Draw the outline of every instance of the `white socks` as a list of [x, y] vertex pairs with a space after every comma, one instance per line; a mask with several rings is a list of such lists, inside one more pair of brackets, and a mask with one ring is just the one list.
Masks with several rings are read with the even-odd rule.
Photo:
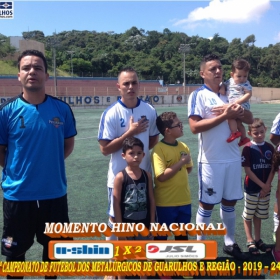
[[[118, 240], [117, 236], [113, 234], [111, 236], [107, 237], [106, 236], [106, 240], [113, 240], [111, 241], [115, 240]], [[112, 222], [109, 218], [108, 223], [108, 225], [111, 229], [112, 227]]]
[[[202, 223], [206, 223], [204, 224], [209, 225], [211, 217], [212, 211], [213, 210], [206, 210], [199, 206], [196, 216], [196, 224]], [[205, 235], [197, 235], [197, 240], [205, 240]]]
[[220, 206], [220, 216], [223, 223], [226, 228], [227, 232], [225, 236], [224, 237], [224, 242], [226, 246], [231, 245], [235, 243], [235, 225], [236, 215], [234, 206], [226, 206], [221, 203]]
[[274, 212], [273, 220], [274, 222], [274, 231], [275, 233], [277, 229], [279, 224], [278, 213]]

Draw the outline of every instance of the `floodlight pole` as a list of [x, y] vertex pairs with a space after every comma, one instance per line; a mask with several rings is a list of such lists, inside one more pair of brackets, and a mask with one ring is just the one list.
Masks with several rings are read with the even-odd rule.
[[70, 56], [71, 62], [71, 72], [72, 70], [71, 74], [72, 72], [71, 76], [73, 77], [73, 70], [72, 57], [74, 52], [75, 54], [75, 51], [67, 51], [65, 52], [70, 53], [71, 58]]
[[186, 73], [185, 65], [185, 61], [186, 53], [189, 53], [191, 48], [190, 45], [192, 44], [180, 44], [179, 51], [179, 52], [183, 54], [183, 77], [184, 83], [183, 81], [184, 85], [183, 92], [185, 95], [186, 87], [186, 78], [185, 71]]
[[54, 80], [54, 84], [55, 94], [55, 98], [57, 95], [57, 80], [56, 65], [56, 50], [54, 46], [53, 49], [53, 64]]
[[57, 95], [57, 80], [56, 63], [56, 49], [59, 44], [58, 40], [56, 36], [56, 32], [54, 32], [53, 35], [49, 41], [48, 44], [51, 46], [53, 55], [53, 64], [54, 80], [54, 91], [56, 97]]

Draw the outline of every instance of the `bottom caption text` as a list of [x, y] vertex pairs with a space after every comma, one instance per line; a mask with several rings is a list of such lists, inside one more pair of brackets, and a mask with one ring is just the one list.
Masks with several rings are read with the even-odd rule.
[[263, 266], [262, 262], [245, 262], [239, 266], [232, 261], [227, 260], [222, 262], [208, 261], [123, 261], [87, 261], [83, 262], [67, 261], [41, 262], [34, 261], [16, 262], [0, 262], [0, 276], [4, 276], [8, 275], [15, 276], [38, 276], [42, 275], [49, 276], [80, 276], [84, 275], [91, 276], [117, 275], [128, 276], [141, 276], [145, 275], [150, 276], [160, 275], [177, 276], [233, 276], [237, 274], [244, 276], [257, 276], [263, 274], [274, 275], [279, 274], [280, 268], [280, 263], [273, 262], [268, 266]]

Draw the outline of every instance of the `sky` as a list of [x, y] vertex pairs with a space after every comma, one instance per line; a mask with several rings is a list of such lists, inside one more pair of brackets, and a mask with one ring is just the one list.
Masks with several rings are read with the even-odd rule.
[[238, 0], [182, 1], [93, 1], [24, 1], [18, 0], [13, 2], [14, 19], [0, 19], [0, 33], [6, 36], [22, 36], [22, 32], [28, 31], [39, 30], [46, 36], [64, 31], [83, 30], [102, 32], [114, 31], [116, 33], [122, 33], [134, 26], [145, 31], [154, 31], [162, 32], [166, 28], [173, 32], [183, 32], [190, 36], [199, 36], [205, 38], [212, 38], [217, 33], [231, 42], [234, 38], [238, 38], [242, 41], [252, 34], [256, 37], [255, 45], [259, 47], [266, 47], [270, 44], [280, 43], [280, 0]]

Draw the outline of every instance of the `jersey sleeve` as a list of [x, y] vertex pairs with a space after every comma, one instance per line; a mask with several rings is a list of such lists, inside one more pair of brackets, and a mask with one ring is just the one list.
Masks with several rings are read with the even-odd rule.
[[117, 131], [116, 126], [116, 120], [109, 116], [108, 112], [104, 111], [101, 117], [99, 125], [98, 138], [98, 140], [106, 140], [110, 141], [116, 138], [117, 137], [116, 132]]
[[157, 128], [156, 123], [157, 114], [155, 109], [154, 108], [151, 114], [151, 117], [149, 121], [150, 121], [149, 131], [149, 135], [150, 137], [155, 136], [159, 134], [159, 132]]
[[8, 143], [8, 126], [7, 128], [8, 121], [6, 117], [5, 110], [3, 107], [0, 111], [0, 145], [7, 145]]
[[271, 134], [280, 135], [280, 113], [279, 113], [274, 120], [271, 128]]
[[72, 110], [68, 105], [66, 112], [66, 118], [64, 134], [64, 138], [66, 139], [74, 136], [77, 135], [76, 125], [76, 121]]
[[250, 147], [246, 146], [243, 148], [242, 155], [242, 167], [250, 167]]
[[188, 117], [193, 116], [199, 116], [202, 118], [206, 117], [205, 116], [205, 112], [204, 107], [205, 109], [205, 103], [203, 98], [201, 94], [199, 94], [199, 90], [195, 90], [197, 91], [192, 92], [189, 98], [188, 105]]
[[162, 149], [158, 146], [160, 145], [156, 145], [153, 150], [152, 155], [152, 164], [154, 172], [155, 177], [157, 178], [162, 174], [163, 174], [166, 168], [166, 163], [164, 159], [165, 158]]

